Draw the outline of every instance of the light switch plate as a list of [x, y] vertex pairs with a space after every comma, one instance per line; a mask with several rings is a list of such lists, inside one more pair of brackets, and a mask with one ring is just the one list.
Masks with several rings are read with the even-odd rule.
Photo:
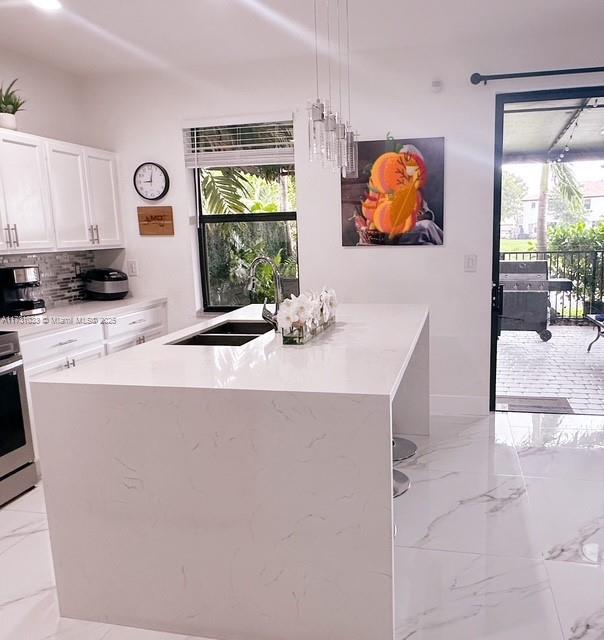
[[464, 257], [464, 272], [477, 272], [477, 262], [478, 258], [476, 254], [466, 254]]
[[127, 275], [130, 277], [136, 277], [139, 275], [138, 268], [138, 262], [135, 260], [127, 260], [126, 263], [127, 271]]

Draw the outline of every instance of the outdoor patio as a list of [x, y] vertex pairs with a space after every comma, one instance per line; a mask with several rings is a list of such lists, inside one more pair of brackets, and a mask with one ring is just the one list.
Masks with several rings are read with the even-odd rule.
[[549, 342], [543, 342], [535, 332], [502, 332], [498, 345], [497, 388], [497, 408], [502, 410], [519, 411], [533, 411], [536, 406], [542, 412], [588, 414], [604, 414], [604, 337], [592, 347], [591, 353], [587, 354], [587, 346], [596, 336], [596, 330], [590, 326], [562, 325], [549, 326], [553, 336]]

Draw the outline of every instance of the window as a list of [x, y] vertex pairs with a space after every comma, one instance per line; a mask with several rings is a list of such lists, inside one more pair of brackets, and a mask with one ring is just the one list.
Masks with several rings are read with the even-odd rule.
[[537, 205], [538, 204], [534, 201], [532, 201], [531, 204], [531, 209], [535, 209]]
[[591, 210], [592, 206], [592, 202], [590, 198], [585, 198], [584, 203], [584, 207], [587, 211]]
[[198, 233], [201, 265], [202, 290], [205, 310], [227, 310], [254, 302], [274, 301], [273, 277], [269, 266], [261, 265], [256, 272], [256, 292], [248, 291], [249, 266], [256, 257], [263, 255], [274, 260], [284, 280], [285, 295], [298, 292], [298, 277], [295, 169], [293, 163], [293, 128], [291, 122], [197, 129], [185, 131], [185, 145], [187, 153], [187, 165], [194, 169], [199, 215]]

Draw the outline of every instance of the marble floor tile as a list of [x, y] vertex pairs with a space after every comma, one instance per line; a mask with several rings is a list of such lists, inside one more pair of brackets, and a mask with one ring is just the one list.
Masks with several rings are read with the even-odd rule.
[[[46, 608], [44, 603], [50, 594], [54, 593], [55, 585], [48, 531], [42, 530], [30, 533], [0, 555], [0, 637], [4, 636], [8, 639], [25, 639], [38, 640], [40, 630], [50, 621], [44, 614]], [[43, 619], [39, 626], [36, 622], [40, 615]], [[3, 520], [5, 514], [1, 513]]]
[[604, 567], [604, 484], [600, 482], [583, 481], [570, 478], [539, 478], [527, 477], [526, 482], [531, 514], [532, 531], [540, 550], [540, 554], [544, 559], [589, 564]]
[[511, 439], [505, 431], [502, 438], [495, 432], [485, 434], [485, 422], [481, 427], [474, 426], [459, 431], [456, 435], [423, 437], [415, 436], [411, 438], [418, 446], [418, 452], [413, 458], [403, 463], [403, 468], [413, 468], [462, 472], [470, 470], [480, 473], [484, 473], [500, 475], [521, 475], [521, 471], [517, 453]]
[[563, 640], [545, 567], [543, 561], [416, 549], [395, 548], [396, 608], [395, 612], [396, 640]]
[[598, 415], [549, 414], [518, 413], [502, 413], [498, 415], [506, 416], [511, 427], [523, 427], [530, 426], [544, 428], [567, 428], [581, 430], [587, 430], [604, 431], [604, 415]]
[[398, 527], [394, 545], [401, 546], [533, 558], [539, 557], [539, 549], [534, 540], [530, 520], [530, 512], [524, 479], [519, 476], [498, 476], [494, 475], [408, 468], [407, 472], [412, 482], [411, 490], [394, 501], [395, 522]]
[[16, 511], [21, 511], [45, 514], [46, 512], [46, 508], [43, 489], [41, 484], [4, 506], [1, 510]]
[[202, 640], [179, 635], [107, 624], [70, 619], [60, 617], [55, 589], [48, 589], [30, 597], [12, 603], [4, 608], [0, 602], [0, 640]]
[[47, 531], [48, 527], [45, 515], [36, 513], [0, 510], [0, 556], [6, 551], [25, 538], [30, 534], [42, 531]]
[[487, 438], [495, 442], [511, 442], [510, 424], [506, 413], [495, 413], [485, 417], [477, 417], [473, 416], [459, 417], [433, 416], [431, 420], [430, 438], [438, 440], [454, 437], [471, 438]]
[[602, 640], [604, 636], [604, 569], [600, 566], [592, 566], [567, 562], [547, 561], [546, 565], [563, 632], [564, 640]]
[[[395, 520], [399, 529], [395, 542], [397, 640], [604, 640], [604, 574], [601, 547], [604, 537], [604, 417], [496, 413], [486, 418], [435, 417], [430, 438], [412, 437], [419, 445], [418, 456], [400, 466], [412, 479], [412, 489], [395, 502]], [[177, 635], [63, 618], [59, 616], [45, 515], [43, 489], [39, 487], [0, 510], [0, 640], [191, 640]]]
[[522, 427], [512, 427], [512, 433], [522, 472], [525, 476], [570, 478], [604, 482], [604, 431], [582, 429], [560, 426], [556, 427], [532, 426], [527, 425]]

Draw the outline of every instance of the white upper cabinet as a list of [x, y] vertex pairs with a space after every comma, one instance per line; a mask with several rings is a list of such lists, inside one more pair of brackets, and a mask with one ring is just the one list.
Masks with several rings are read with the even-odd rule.
[[85, 171], [85, 153], [83, 148], [79, 146], [50, 140], [47, 145], [48, 159], [53, 215], [55, 226], [57, 249], [74, 249], [91, 246], [95, 239], [89, 213], [88, 194]]
[[5, 239], [9, 249], [24, 251], [43, 249], [52, 249], [54, 245], [54, 232], [51, 213], [50, 196], [46, 163], [44, 141], [37, 137], [10, 131], [0, 130], [0, 178], [2, 185], [6, 224], [9, 228]]
[[122, 242], [117, 181], [117, 170], [115, 154], [86, 148], [85, 152], [86, 164], [86, 173], [88, 185], [88, 198], [91, 221], [96, 244], [101, 247], [112, 246], [120, 246]]
[[0, 129], [0, 253], [107, 248], [123, 246], [119, 202], [116, 154], [109, 152], [4, 129]]
[[10, 229], [8, 225], [8, 221], [6, 215], [5, 203], [3, 193], [1, 179], [0, 181], [0, 252], [4, 253], [8, 250], [10, 241]]

